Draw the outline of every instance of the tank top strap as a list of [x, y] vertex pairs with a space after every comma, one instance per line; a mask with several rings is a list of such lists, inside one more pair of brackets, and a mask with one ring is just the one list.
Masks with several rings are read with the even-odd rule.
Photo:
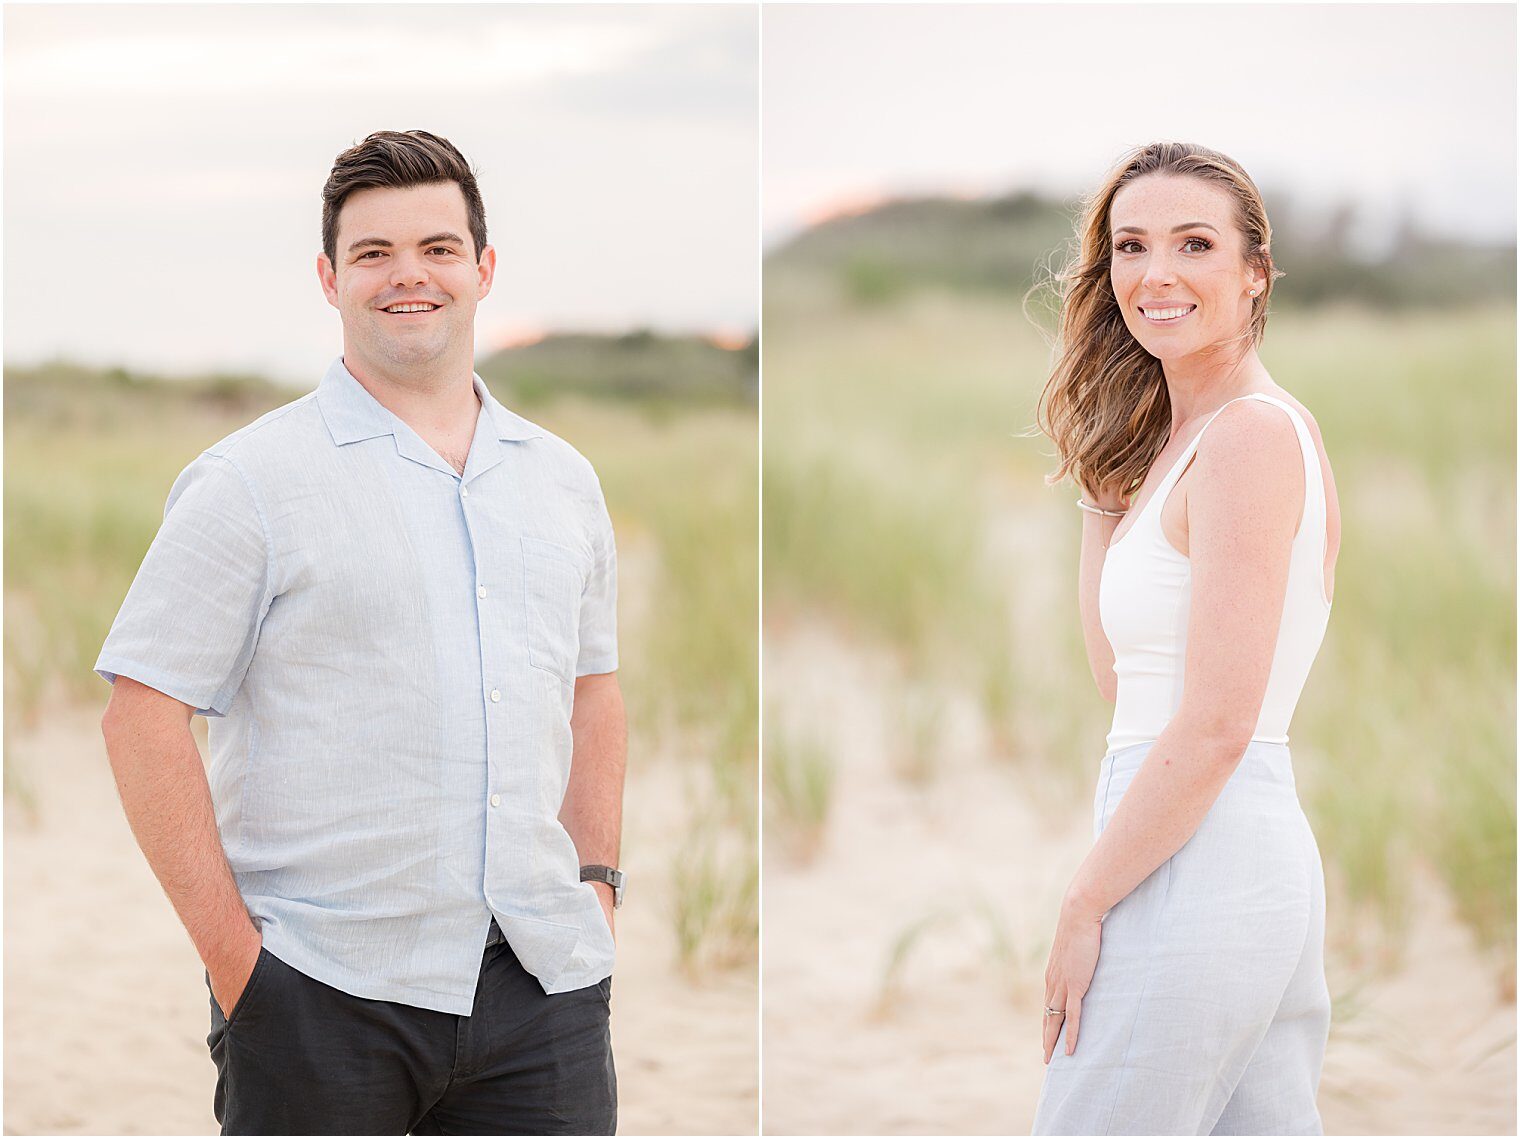
[[1230, 405], [1242, 400], [1259, 400], [1275, 405], [1286, 412], [1294, 426], [1304, 464], [1305, 484], [1303, 512], [1299, 529], [1293, 541], [1295, 551], [1300, 545], [1318, 547], [1321, 566], [1324, 558], [1324, 546], [1327, 542], [1327, 504], [1322, 472], [1316, 447], [1301, 414], [1290, 404], [1277, 397], [1262, 393], [1249, 393], [1227, 401], [1214, 411], [1182, 452], [1147, 503], [1141, 517], [1154, 514], [1159, 522], [1159, 510], [1196, 453], [1209, 426]]
[[1246, 399], [1257, 394], [1247, 394], [1246, 396], [1234, 398], [1222, 405], [1212, 413], [1179, 456], [1151, 498], [1150, 503], [1164, 504], [1171, 491], [1197, 452], [1204, 434], [1213, 421], [1225, 408], [1239, 400]]
[[1304, 467], [1305, 485], [1303, 511], [1299, 529], [1294, 538], [1295, 548], [1301, 545], [1320, 554], [1315, 567], [1323, 568], [1324, 546], [1327, 542], [1327, 498], [1318, 451], [1302, 414], [1289, 403], [1270, 394], [1252, 393], [1241, 399], [1256, 399], [1276, 406], [1286, 412], [1294, 426], [1299, 443]]

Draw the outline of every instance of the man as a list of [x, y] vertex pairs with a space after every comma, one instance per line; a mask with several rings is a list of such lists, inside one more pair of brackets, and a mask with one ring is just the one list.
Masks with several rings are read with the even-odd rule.
[[[475, 177], [448, 140], [415, 131], [375, 133], [339, 156], [325, 187], [319, 282], [343, 321], [343, 351], [314, 392], [263, 417], [205, 451], [176, 480], [159, 530], [95, 667], [114, 687], [102, 730], [130, 827], [204, 960], [211, 997], [210, 1050], [219, 1072], [214, 1108], [225, 1133], [613, 1133], [617, 1101], [608, 1025], [625, 735], [615, 639], [615, 557], [611, 527], [595, 472], [568, 444], [500, 406], [473, 372], [473, 317], [496, 269]], [[195, 713], [210, 718], [209, 781], [188, 725]]]

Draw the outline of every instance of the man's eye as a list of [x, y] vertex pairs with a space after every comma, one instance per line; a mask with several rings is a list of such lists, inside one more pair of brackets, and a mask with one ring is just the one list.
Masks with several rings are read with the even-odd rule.
[[451, 248], [439, 246], [440, 247], [434, 247], [430, 252], [441, 252], [446, 255], [452, 255], [454, 252]]
[[384, 251], [372, 250], [360, 255], [360, 260], [361, 260], [382, 254]]

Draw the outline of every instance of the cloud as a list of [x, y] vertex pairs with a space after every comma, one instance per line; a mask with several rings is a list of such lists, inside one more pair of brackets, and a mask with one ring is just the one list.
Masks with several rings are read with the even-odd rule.
[[257, 96], [278, 101], [307, 100], [365, 92], [373, 96], [407, 88], [434, 96], [518, 92], [551, 86], [570, 77], [616, 73], [643, 54], [684, 33], [689, 22], [678, 13], [632, 12], [593, 7], [555, 11], [474, 6], [381, 5], [314, 6], [138, 6], [11, 8], [6, 15], [6, 84], [8, 97], [26, 99], [60, 92], [134, 100], [192, 96], [199, 101]]
[[477, 169], [502, 267], [481, 321], [558, 326], [753, 327], [758, 307], [754, 223], [757, 199], [757, 23], [754, 11], [734, 6], [319, 5], [8, 7], [5, 27], [7, 356], [20, 361], [58, 351], [149, 367], [219, 362], [299, 376], [331, 355], [337, 323], [314, 286], [321, 185], [337, 152], [374, 130], [423, 128], [453, 139]]

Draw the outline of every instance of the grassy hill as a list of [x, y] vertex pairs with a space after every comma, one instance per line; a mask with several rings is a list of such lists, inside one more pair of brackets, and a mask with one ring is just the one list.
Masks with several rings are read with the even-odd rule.
[[[1062, 263], [1079, 207], [1078, 201], [1019, 192], [980, 200], [928, 197], [896, 199], [863, 213], [830, 219], [804, 232], [766, 257], [767, 293], [773, 300], [777, 289], [804, 288], [803, 281], [828, 283], [839, 297], [857, 304], [883, 304], [928, 288], [1021, 295], [1034, 284], [1037, 266]], [[1515, 298], [1515, 243], [1482, 245], [1437, 237], [1406, 220], [1378, 256], [1366, 256], [1357, 247], [1359, 220], [1353, 207], [1315, 214], [1287, 195], [1273, 195], [1274, 248], [1279, 268], [1287, 275], [1274, 292], [1274, 308], [1289, 309], [1335, 300], [1386, 309], [1495, 303]]]
[[1027, 290], [1034, 266], [1059, 246], [1071, 233], [1070, 206], [1028, 192], [993, 199], [967, 200], [934, 197], [894, 200], [864, 213], [831, 219], [810, 229], [767, 257], [765, 269], [837, 276], [849, 296], [867, 302], [890, 300], [917, 288], [932, 286], [999, 292]]
[[585, 334], [558, 334], [531, 345], [504, 350], [477, 361], [477, 371], [505, 401], [509, 397], [522, 404], [534, 404], [552, 396], [571, 393], [618, 400], [707, 406], [754, 404], [758, 394], [758, 351], [753, 339], [741, 350], [726, 349], [700, 337], [672, 337], [641, 330], [621, 335]]
[[[575, 444], [596, 466], [616, 528], [620, 562], [620, 654], [638, 765], [679, 767], [682, 804], [660, 807], [661, 820], [680, 835], [679, 856], [653, 877], [684, 968], [753, 961], [757, 946], [756, 782], [758, 714], [757, 598], [758, 584], [757, 424], [752, 382], [744, 398], [745, 355], [686, 339], [557, 338], [495, 358], [483, 371], [504, 401], [521, 378], [520, 362], [535, 362], [546, 399], [532, 418]], [[104, 705], [107, 689], [91, 667], [159, 523], [174, 476], [202, 449], [299, 393], [257, 377], [225, 374], [178, 378], [55, 362], [5, 369], [4, 545], [5, 551], [4, 782], [7, 802], [35, 811], [32, 775], [53, 759], [29, 745], [52, 711]], [[651, 377], [645, 388], [613, 392], [621, 380]]]
[[[754, 340], [734, 351], [695, 336], [674, 337], [643, 330], [622, 334], [556, 334], [532, 345], [500, 351], [477, 360], [476, 369], [504, 404], [537, 407], [564, 395], [674, 408], [754, 407], [758, 396], [758, 351]], [[300, 392], [257, 375], [223, 372], [178, 377], [117, 367], [101, 368], [60, 359], [39, 365], [6, 365], [4, 403], [6, 415], [34, 421], [104, 426], [124, 416], [191, 408], [211, 414], [246, 414], [250, 417], [290, 400]]]

